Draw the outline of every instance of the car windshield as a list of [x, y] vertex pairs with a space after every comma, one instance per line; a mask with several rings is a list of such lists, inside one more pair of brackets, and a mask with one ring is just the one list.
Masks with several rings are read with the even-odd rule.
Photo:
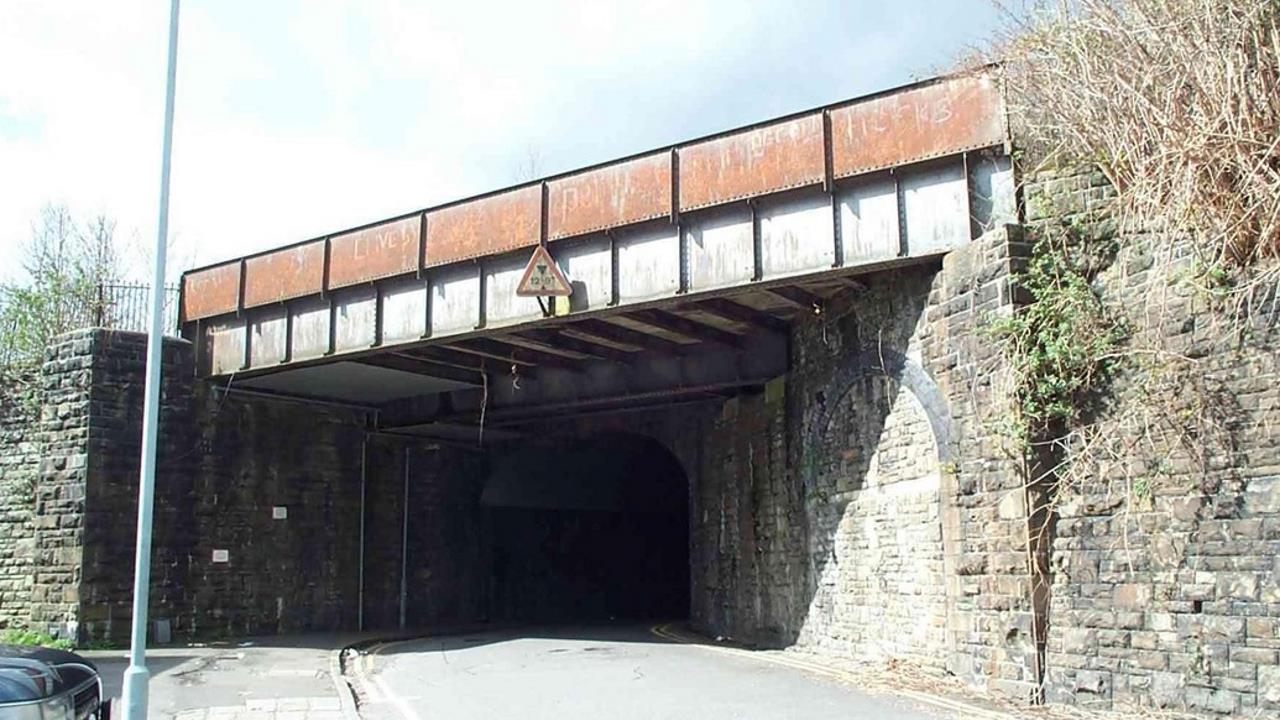
[[12, 701], [36, 699], [49, 695], [58, 682], [57, 671], [38, 661], [15, 658], [8, 658], [0, 668], [0, 701]]

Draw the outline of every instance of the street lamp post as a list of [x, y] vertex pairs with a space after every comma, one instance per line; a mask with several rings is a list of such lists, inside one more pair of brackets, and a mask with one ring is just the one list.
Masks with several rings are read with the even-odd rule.
[[157, 448], [157, 429], [159, 412], [164, 313], [164, 294], [173, 119], [174, 115], [179, 10], [179, 0], [171, 0], [167, 78], [162, 154], [158, 228], [156, 240], [147, 353], [144, 410], [134, 582], [130, 663], [124, 675], [123, 696], [125, 720], [146, 720], [149, 674], [145, 660], [148, 618], [151, 542]]

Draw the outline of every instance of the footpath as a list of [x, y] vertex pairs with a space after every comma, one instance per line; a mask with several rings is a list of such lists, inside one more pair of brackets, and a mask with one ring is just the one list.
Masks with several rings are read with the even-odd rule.
[[[158, 720], [354, 720], [355, 716], [348, 694], [338, 692], [334, 650], [360, 638], [330, 634], [252, 639], [233, 642], [147, 650], [148, 666], [152, 674], [149, 695], [149, 717]], [[121, 691], [123, 674], [128, 665], [127, 653], [121, 650], [80, 652], [98, 666], [104, 682], [104, 693], [114, 698], [113, 717], [122, 717]]]

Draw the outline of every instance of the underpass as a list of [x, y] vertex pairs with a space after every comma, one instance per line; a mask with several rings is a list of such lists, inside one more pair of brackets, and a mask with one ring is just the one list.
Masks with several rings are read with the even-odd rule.
[[[797, 352], [796, 327], [828, 322], [826, 314], [898, 283], [897, 276], [936, 272], [943, 256], [1017, 216], [999, 80], [984, 72], [927, 81], [385, 220], [185, 273], [182, 286], [182, 333], [194, 347], [195, 371], [214, 397], [292, 404], [360, 417], [359, 488], [356, 627], [404, 629], [448, 622], [568, 622], [613, 619], [685, 619], [696, 603], [715, 616], [719, 583], [694, 567], [697, 549], [782, 535], [764, 528], [713, 526], [704, 476], [727, 469], [708, 454], [752, 455], [771, 442], [765, 472], [784, 472], [798, 446], [787, 421], [745, 444], [726, 435], [726, 451], [698, 436], [727, 409], [744, 405], [803, 415], [816, 398], [788, 397]], [[761, 604], [758, 632], [793, 639], [797, 629], [768, 624]], [[749, 560], [729, 557], [730, 576]]]
[[[695, 677], [697, 648], [667, 647], [635, 629], [673, 621], [747, 647], [786, 648], [975, 677], [989, 641], [975, 632], [975, 594], [1009, 585], [957, 576], [956, 562], [987, 530], [956, 508], [955, 458], [976, 375], [967, 343], [982, 315], [1008, 310], [1018, 207], [998, 74], [990, 68], [835, 104], [190, 271], [182, 278], [181, 341], [167, 346], [156, 526], [156, 617], [178, 638], [345, 630], [396, 638], [465, 628], [526, 628], [475, 648], [479, 665], [509, 662], [508, 650], [535, 641], [566, 680], [603, 669], [567, 664], [541, 634], [601, 636], [613, 655], [633, 657], [664, 683]], [[88, 418], [96, 471], [77, 630], [94, 639], [118, 637], [127, 626], [126, 590], [98, 569], [128, 561], [112, 554], [130, 546], [127, 525], [108, 521], [129, 513], [130, 421], [140, 338], [99, 333], [64, 353], [95, 372]], [[991, 635], [1009, 661], [1002, 682], [1033, 688], [1037, 639], [1019, 615], [1017, 626]], [[385, 682], [431, 682], [426, 651]], [[751, 671], [711, 665], [701, 682], [753, 684]], [[863, 701], [782, 678], [817, 699]]]

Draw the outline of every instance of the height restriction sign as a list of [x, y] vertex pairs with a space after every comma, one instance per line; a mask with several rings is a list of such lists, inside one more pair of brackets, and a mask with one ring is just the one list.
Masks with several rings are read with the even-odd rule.
[[549, 296], [568, 296], [572, 294], [572, 288], [566, 277], [544, 246], [537, 246], [516, 289], [516, 295], [524, 297]]

